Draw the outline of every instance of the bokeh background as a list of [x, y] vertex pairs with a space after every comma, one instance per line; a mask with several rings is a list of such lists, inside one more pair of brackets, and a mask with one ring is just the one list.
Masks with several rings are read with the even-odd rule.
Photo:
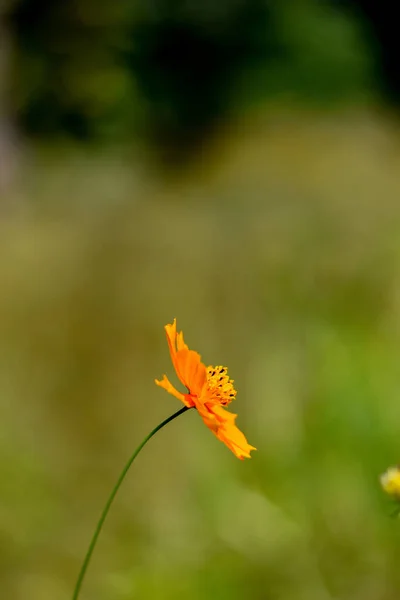
[[82, 600], [184, 599], [277, 600], [396, 600], [400, 593], [400, 524], [389, 517], [391, 509], [379, 486], [379, 474], [400, 459], [400, 227], [399, 40], [394, 2], [299, 0], [180, 0], [1, 0], [0, 15], [0, 598], [6, 600], [70, 600], [78, 570], [104, 502], [122, 467], [136, 445], [157, 423], [179, 408], [178, 402], [154, 385], [154, 378], [173, 373], [162, 327], [176, 316], [190, 346], [200, 351], [208, 364], [227, 364], [239, 390], [234, 408], [240, 426], [258, 450], [250, 461], [240, 462], [207, 430], [193, 410], [172, 423], [151, 441], [128, 475], [103, 530], [81, 594]]

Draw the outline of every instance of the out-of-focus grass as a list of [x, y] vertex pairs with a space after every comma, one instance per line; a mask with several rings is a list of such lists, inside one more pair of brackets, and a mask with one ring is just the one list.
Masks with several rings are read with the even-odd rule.
[[180, 406], [152, 383], [162, 372], [172, 373], [162, 326], [176, 316], [189, 342], [210, 364], [228, 364], [240, 392], [233, 408], [239, 414], [238, 423], [258, 450], [251, 461], [241, 463], [207, 431], [195, 413], [186, 414], [153, 439], [129, 474], [105, 526], [88, 573], [81, 599], [103, 600], [204, 598], [318, 600], [328, 598], [388, 600], [398, 598], [400, 525], [388, 517], [389, 508], [379, 489], [378, 475], [399, 457], [400, 407], [400, 213], [399, 140], [391, 122], [363, 113], [324, 116], [290, 114], [236, 128], [202, 166], [176, 180], [162, 181], [139, 167], [139, 161], [126, 153], [38, 152], [30, 161], [9, 206], [15, 201], [16, 214], [0, 223], [0, 597], [18, 600], [68, 599], [92, 530], [112, 484], [133, 448], [152, 427]]

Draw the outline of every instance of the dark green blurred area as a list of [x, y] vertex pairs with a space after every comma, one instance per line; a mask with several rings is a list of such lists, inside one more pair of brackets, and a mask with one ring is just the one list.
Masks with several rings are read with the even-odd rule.
[[269, 3], [265, 0], [224, 0], [217, 3], [206, 0], [171, 1], [121, 0], [105, 3], [89, 0], [66, 2], [62, 0], [16, 0], [7, 15], [16, 43], [13, 83], [13, 102], [22, 125], [28, 133], [37, 137], [71, 136], [81, 140], [128, 140], [138, 136], [162, 150], [164, 159], [180, 160], [208, 138], [211, 133], [235, 114], [268, 99], [275, 101], [290, 100], [318, 103], [334, 103], [370, 94], [373, 45], [366, 35], [363, 21], [336, 9], [334, 4], [310, 0]]
[[103, 530], [82, 590], [81, 600], [186, 599], [251, 600], [398, 600], [400, 524], [389, 517], [392, 507], [379, 488], [379, 474], [399, 460], [400, 312], [400, 142], [397, 116], [385, 104], [384, 66], [366, 16], [343, 2], [127, 2], [11, 0], [0, 5], [0, 382], [0, 600], [70, 600], [78, 571], [99, 514], [123, 465], [140, 440], [158, 423], [179, 408], [179, 403], [153, 384], [164, 372], [173, 377], [163, 326], [176, 317], [190, 347], [199, 351], [207, 364], [227, 364], [239, 393], [233, 407], [239, 425], [257, 450], [250, 461], [240, 462], [207, 429], [194, 411], [185, 414], [153, 438], [128, 475]]

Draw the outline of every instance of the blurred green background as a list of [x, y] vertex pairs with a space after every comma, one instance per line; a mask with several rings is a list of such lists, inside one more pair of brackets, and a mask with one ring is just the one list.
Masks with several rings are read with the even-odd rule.
[[400, 167], [398, 42], [393, 17], [385, 3], [303, 0], [270, 3], [265, 0], [113, 0], [112, 4], [88, 0], [4, 0], [0, 5], [0, 594], [2, 600], [69, 600], [92, 532], [111, 487], [135, 446], [156, 424], [179, 408], [179, 403], [154, 385], [154, 378], [172, 372], [163, 326], [176, 317], [190, 347], [199, 351], [207, 364], [228, 364], [239, 393], [232, 409], [239, 414], [238, 425], [258, 450], [249, 461], [239, 462], [205, 427], [193, 410], [181, 417], [157, 435], [141, 454], [119, 493], [96, 548], [81, 595], [82, 600], [182, 599], [279, 600], [396, 600], [400, 592], [400, 524], [388, 517], [391, 509], [379, 486], [379, 474], [399, 460], [400, 402]]

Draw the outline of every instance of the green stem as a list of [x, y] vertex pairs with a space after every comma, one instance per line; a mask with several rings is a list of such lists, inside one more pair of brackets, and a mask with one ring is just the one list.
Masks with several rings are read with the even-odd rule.
[[163, 421], [149, 433], [139, 445], [129, 459], [122, 471], [106, 503], [96, 527], [83, 562], [76, 582], [73, 595], [71, 600], [77, 600], [83, 581], [89, 563], [98, 538], [107, 515], [114, 499], [130, 467], [137, 456], [149, 440], [161, 429], [170, 422], [188, 410], [190, 409], [186, 406], [181, 409]]

